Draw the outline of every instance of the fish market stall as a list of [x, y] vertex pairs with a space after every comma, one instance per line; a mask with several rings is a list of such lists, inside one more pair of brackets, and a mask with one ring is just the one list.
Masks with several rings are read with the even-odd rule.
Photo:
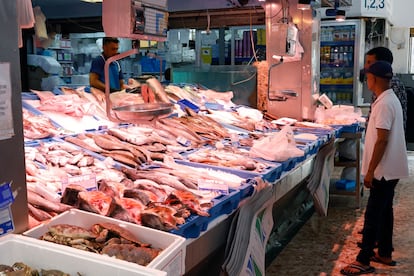
[[[111, 113], [84, 86], [74, 89], [62, 88], [57, 91], [24, 91], [20, 100], [13, 94], [14, 127], [16, 135], [2, 142], [5, 154], [0, 159], [5, 170], [1, 181], [15, 180], [0, 187], [12, 186], [6, 208], [14, 213], [15, 228], [4, 230], [25, 233], [16, 239], [8, 235], [0, 238], [0, 244], [11, 248], [10, 239], [15, 253], [23, 258], [22, 251], [30, 253], [41, 248], [44, 256], [54, 255], [71, 263], [103, 265], [110, 273], [121, 275], [128, 274], [131, 270], [152, 275], [201, 275], [200, 271], [237, 271], [250, 253], [251, 246], [240, 241], [253, 240], [250, 235], [257, 233], [249, 227], [260, 217], [265, 234], [261, 242], [275, 244], [293, 233], [290, 223], [309, 216], [313, 211], [313, 199], [307, 189], [308, 181], [317, 164], [318, 152], [335, 137], [340, 128], [306, 124], [298, 120], [290, 125], [288, 119], [279, 121], [263, 117], [262, 111], [233, 103], [232, 91], [217, 91], [189, 83], [164, 86], [152, 79], [140, 86], [140, 93], [135, 94], [124, 91], [107, 95], [116, 108], [151, 102], [161, 103], [167, 98], [172, 107], [165, 118], [150, 119], [145, 122], [114, 122], [110, 117]], [[16, 262], [23, 262], [35, 269], [53, 269], [36, 258], [16, 260], [12, 259], [0, 259], [10, 267]], [[260, 258], [268, 258], [270, 250], [262, 247]], [[73, 267], [62, 265], [60, 269], [72, 272]], [[14, 8], [14, 3], [3, 4], [8, 10]], [[18, 78], [18, 74], [13, 70], [13, 84]], [[115, 6], [121, 2], [105, 0]], [[120, 256], [122, 260], [109, 257]], [[263, 206], [267, 211], [261, 214]]]
[[[238, 235], [251, 233], [249, 228], [236, 225], [250, 225], [255, 208], [272, 205], [273, 222], [269, 232], [269, 241], [278, 242], [293, 234], [292, 226], [285, 225], [295, 221], [304, 222], [314, 211], [313, 199], [307, 188], [308, 180], [314, 169], [319, 150], [337, 135], [341, 128], [303, 122], [286, 118], [271, 121], [263, 118], [258, 110], [232, 104], [231, 99], [214, 99], [216, 92], [188, 84], [182, 85], [170, 84], [164, 89], [175, 107], [173, 116], [145, 124], [125, 124], [103, 127], [97, 123], [94, 129], [71, 131], [69, 120], [62, 120], [57, 124], [52, 113], [46, 114], [37, 108], [45, 93], [55, 102], [52, 98], [72, 91], [53, 93], [43, 92], [27, 92], [23, 94], [23, 112], [31, 111], [31, 115], [26, 115], [25, 126], [26, 177], [27, 181], [30, 227], [43, 227], [55, 219], [56, 213], [64, 215], [70, 209], [77, 209], [112, 219], [155, 229], [185, 238], [184, 270], [187, 275], [195, 275], [207, 268], [220, 270], [227, 257], [224, 252], [243, 250], [237, 243]], [[264, 249], [267, 261], [273, 254], [270, 249]], [[54, 111], [62, 113], [57, 118], [71, 115], [64, 111]], [[48, 132], [44, 132], [45, 126], [57, 126]], [[88, 93], [79, 88], [75, 93]], [[233, 228], [240, 229], [232, 233]], [[187, 105], [182, 104], [184, 98]], [[229, 259], [228, 263], [236, 262]]]

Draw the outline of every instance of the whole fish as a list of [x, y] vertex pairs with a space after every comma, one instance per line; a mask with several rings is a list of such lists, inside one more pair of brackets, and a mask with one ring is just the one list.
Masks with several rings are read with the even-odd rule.
[[28, 202], [29, 203], [35, 206], [37, 206], [47, 211], [53, 211], [51, 212], [61, 213], [68, 210], [72, 208], [72, 206], [64, 204], [57, 202], [53, 202], [48, 200], [36, 193], [30, 190], [27, 190], [27, 194]]
[[124, 167], [120, 169], [130, 178], [135, 181], [135, 180], [140, 179], [148, 179], [162, 185], [167, 185], [179, 190], [186, 190], [189, 188], [186, 186], [175, 177], [170, 175], [158, 172], [156, 172], [152, 170], [139, 170], [127, 168], [124, 168]]
[[38, 221], [44, 221], [52, 218], [52, 216], [47, 212], [38, 208], [34, 207], [32, 204], [28, 203], [28, 205], [29, 213]]
[[68, 142], [69, 142], [84, 148], [93, 152], [100, 153], [105, 151], [94, 143], [88, 142], [87, 142], [83, 139], [82, 139], [78, 137], [68, 136], [63, 139]]
[[153, 140], [148, 136], [144, 134], [132, 134], [126, 130], [122, 129], [108, 129], [108, 133], [120, 139], [120, 140], [125, 141], [138, 146], [151, 143]]
[[170, 133], [174, 136], [174, 140], [176, 140], [179, 138], [183, 138], [191, 142], [192, 145], [198, 145], [203, 143], [202, 139], [198, 137], [195, 137], [186, 131], [185, 130], [161, 123], [158, 121], [155, 122], [156, 127], [161, 129]]
[[196, 139], [201, 139], [201, 137], [192, 129], [186, 125], [181, 123], [179, 119], [171, 118], [167, 118], [169, 119], [160, 119], [159, 121], [165, 125], [167, 125], [171, 127], [180, 129], [186, 132], [192, 136]]

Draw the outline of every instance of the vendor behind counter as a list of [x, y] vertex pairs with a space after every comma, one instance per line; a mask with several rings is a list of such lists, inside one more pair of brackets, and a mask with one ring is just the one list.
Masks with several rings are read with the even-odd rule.
[[[90, 86], [98, 89], [105, 92], [105, 76], [104, 69], [105, 63], [107, 59], [114, 56], [118, 54], [119, 46], [119, 39], [112, 37], [103, 37], [103, 50], [102, 54], [93, 59], [90, 70], [89, 78]], [[118, 61], [115, 61], [110, 64], [109, 68], [110, 92], [121, 90], [125, 88], [124, 86], [123, 75], [121, 67]], [[101, 95], [95, 95], [98, 99], [102, 97], [102, 101], [104, 97], [104, 93]]]

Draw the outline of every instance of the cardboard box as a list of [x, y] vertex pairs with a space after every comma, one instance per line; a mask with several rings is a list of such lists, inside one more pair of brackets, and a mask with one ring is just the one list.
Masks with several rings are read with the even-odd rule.
[[[177, 235], [138, 225], [91, 213], [75, 209], [71, 209], [51, 219], [49, 223], [40, 225], [25, 232], [23, 234], [29, 237], [39, 239], [42, 235], [48, 231], [48, 225], [65, 224], [74, 225], [90, 229], [92, 225], [101, 222], [107, 222], [116, 224], [127, 229], [139, 239], [146, 243], [150, 244], [155, 248], [159, 248], [163, 249], [160, 254], [149, 263], [146, 267], [155, 269], [167, 272], [167, 276], [174, 275], [183, 275], [185, 272], [185, 239]], [[100, 258], [104, 261], [121, 263], [123, 267], [140, 269], [144, 267], [137, 264], [113, 258], [107, 256], [85, 251], [84, 254]], [[57, 245], [65, 248], [71, 252], [79, 252], [81, 250], [62, 245]]]
[[66, 248], [52, 243], [15, 234], [9, 234], [0, 238], [0, 263], [11, 266], [16, 262], [22, 262], [34, 269], [40, 270], [43, 269], [56, 269], [71, 275], [87, 275], [130, 276], [134, 275], [139, 276], [166, 276], [166, 272], [146, 267], [135, 267], [135, 268], [123, 266], [122, 263], [110, 262], [104, 259], [86, 254], [80, 250], [66, 250]]

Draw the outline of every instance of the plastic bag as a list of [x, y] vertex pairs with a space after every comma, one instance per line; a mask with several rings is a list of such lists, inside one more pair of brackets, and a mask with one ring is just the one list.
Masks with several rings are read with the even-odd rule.
[[354, 139], [347, 139], [338, 144], [338, 150], [339, 156], [350, 160], [356, 160], [357, 158], [356, 143], [358, 142]]
[[282, 162], [294, 157], [299, 157], [304, 155], [304, 151], [296, 147], [296, 144], [292, 128], [289, 126], [284, 126], [281, 131], [277, 132], [258, 140], [254, 141], [249, 153], [251, 157], [258, 157], [262, 158], [266, 160], [273, 161]]
[[41, 40], [46, 40], [48, 37], [45, 21], [46, 21], [46, 18], [41, 9], [39, 6], [37, 6], [33, 8], [33, 10], [35, 17], [35, 33], [37, 37]]
[[362, 116], [362, 112], [360, 108], [355, 108], [354, 106], [344, 105], [336, 105], [329, 109], [325, 109], [323, 106], [319, 106], [315, 111], [315, 120], [317, 123], [329, 125], [349, 125], [358, 122], [363, 122], [366, 120]]
[[356, 168], [354, 167], [347, 167], [343, 169], [341, 173], [341, 179], [351, 180], [355, 181], [357, 176], [356, 173]]

